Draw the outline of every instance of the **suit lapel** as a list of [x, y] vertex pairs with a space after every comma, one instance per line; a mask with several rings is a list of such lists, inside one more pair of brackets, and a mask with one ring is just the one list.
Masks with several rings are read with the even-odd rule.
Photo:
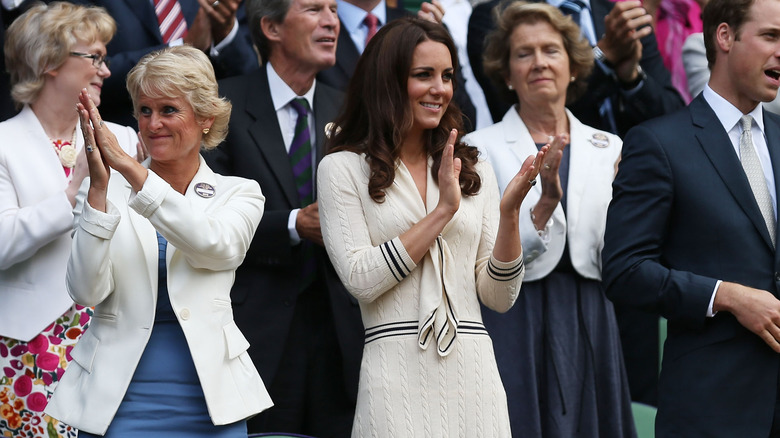
[[[744, 171], [728, 136], [714, 112], [700, 94], [688, 107], [691, 114], [693, 123], [697, 129], [695, 135], [700, 145], [732, 195], [770, 247], [772, 246], [768, 231]], [[778, 158], [772, 157], [773, 162]]]
[[132, 0], [123, 0], [136, 15], [139, 21], [149, 32], [152, 35], [157, 39], [160, 44], [162, 43], [162, 36], [160, 32], [156, 13], [153, 6], [152, 2], [147, 0], [142, 1]]
[[605, 27], [604, 18], [609, 14], [614, 4], [605, 0], [591, 0], [590, 3], [591, 16], [593, 23], [597, 41], [601, 36], [605, 34]]
[[[769, 117], [765, 107], [764, 112], [764, 125], [767, 144], [775, 180], [775, 187], [776, 199], [780, 193], [780, 189], [778, 186], [780, 183], [780, 127], [777, 123], [777, 119], [773, 117]], [[777, 199], [774, 206], [776, 217], [778, 213], [778, 204]]]
[[253, 74], [254, 78], [249, 83], [255, 85], [248, 88], [246, 108], [247, 113], [255, 120], [248, 128], [249, 133], [261, 154], [267, 161], [272, 172], [276, 178], [289, 204], [295, 206], [299, 205], [297, 190], [290, 162], [271, 97], [265, 65]]
[[344, 80], [344, 87], [345, 90], [356, 67], [360, 54], [349, 34], [345, 29], [345, 26], [340, 22], [342, 31], [339, 34], [337, 47], [336, 66], [342, 73]]

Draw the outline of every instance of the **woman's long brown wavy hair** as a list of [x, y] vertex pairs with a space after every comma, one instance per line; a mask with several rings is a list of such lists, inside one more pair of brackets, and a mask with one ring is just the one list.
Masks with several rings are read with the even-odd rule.
[[[443, 43], [449, 50], [454, 70], [458, 68], [457, 50], [449, 34], [443, 26], [416, 18], [410, 17], [396, 20], [386, 25], [372, 38], [358, 62], [356, 69], [348, 87], [346, 100], [341, 113], [335, 121], [335, 129], [328, 143], [328, 152], [347, 151], [365, 154], [371, 170], [368, 187], [370, 196], [378, 203], [384, 202], [385, 189], [391, 185], [395, 177], [396, 162], [405, 137], [412, 127], [413, 115], [407, 91], [407, 86], [414, 51], [418, 44], [428, 40]], [[478, 156], [478, 150], [461, 142], [462, 128], [462, 113], [452, 100], [448, 106], [437, 128], [427, 131], [426, 147], [428, 154], [434, 161], [432, 171], [434, 180], [438, 183], [438, 172], [444, 147], [452, 129], [458, 129], [458, 140], [455, 145], [454, 157], [461, 159], [460, 185], [463, 196], [475, 195], [481, 188], [481, 180], [475, 168]], [[453, 89], [457, 86], [453, 79]]]

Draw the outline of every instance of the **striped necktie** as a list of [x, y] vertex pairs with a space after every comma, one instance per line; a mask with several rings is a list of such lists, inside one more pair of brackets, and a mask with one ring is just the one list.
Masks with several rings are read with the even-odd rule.
[[182, 13], [181, 6], [177, 0], [153, 0], [155, 9], [162, 38], [164, 43], [167, 44], [171, 41], [184, 37], [187, 32], [187, 24]]
[[309, 105], [306, 99], [302, 98], [296, 98], [289, 102], [297, 114], [297, 121], [295, 127], [294, 137], [289, 150], [289, 155], [299, 197], [300, 206], [305, 207], [313, 202], [312, 159], [312, 149], [308, 118], [309, 109]]
[[585, 5], [582, 1], [578, 0], [564, 0], [559, 6], [559, 8], [564, 15], [571, 16], [573, 21], [578, 27], [581, 26], [581, 13]]
[[[301, 207], [305, 207], [313, 202], [313, 184], [312, 149], [308, 118], [309, 110], [309, 105], [307, 100], [303, 98], [296, 98], [289, 102], [297, 114], [294, 137], [289, 150], [289, 155]], [[316, 262], [313, 243], [304, 239], [301, 244], [300, 289], [305, 289], [312, 283], [316, 275]]]

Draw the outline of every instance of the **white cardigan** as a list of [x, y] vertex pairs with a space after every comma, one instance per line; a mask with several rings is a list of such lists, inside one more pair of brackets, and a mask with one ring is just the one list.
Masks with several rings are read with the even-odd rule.
[[155, 229], [170, 242], [167, 253], [168, 291], [172, 307], [185, 335], [204, 394], [211, 419], [215, 425], [229, 424], [256, 414], [273, 405], [262, 381], [247, 352], [249, 344], [233, 320], [230, 295], [236, 269], [242, 262], [263, 213], [265, 199], [256, 181], [216, 175], [200, 157], [200, 168], [183, 196], [150, 170], [142, 190], [136, 194], [121, 174], [112, 174], [109, 185], [107, 213], [99, 212], [83, 202], [83, 190], [76, 211], [83, 207], [73, 238], [73, 250], [67, 267], [67, 286], [75, 302], [96, 308], [90, 327], [71, 353], [73, 358], [45, 411], [49, 415], [76, 428], [95, 434], [105, 434], [123, 398], [151, 334], [157, 301], [158, 247]]
[[[550, 241], [546, 244], [537, 233], [530, 216], [530, 211], [541, 198], [541, 183], [536, 184], [527, 195], [521, 207], [519, 225], [526, 265], [525, 281], [534, 281], [547, 276], [560, 261], [567, 239], [572, 263], [576, 271], [585, 278], [601, 280], [601, 255], [607, 210], [612, 194], [612, 183], [615, 173], [615, 165], [620, 156], [622, 141], [618, 136], [584, 125], [566, 109], [570, 127], [570, 159], [566, 216], [560, 203], [554, 211], [549, 231]], [[529, 155], [535, 155], [538, 150], [528, 130], [517, 113], [516, 107], [511, 107], [500, 122], [463, 137], [465, 142], [478, 147], [483, 155], [493, 166], [501, 194]]]
[[[17, 116], [0, 123], [0, 224], [0, 314], [0, 335], [28, 342], [73, 305], [65, 287], [65, 274], [67, 259], [70, 252], [73, 221], [72, 207], [65, 194], [68, 182], [52, 143], [31, 108], [26, 105]], [[134, 129], [107, 122], [110, 130], [116, 135], [120, 145], [129, 154], [135, 156], [138, 139]], [[76, 148], [80, 154], [83, 147], [83, 139], [77, 125]]]

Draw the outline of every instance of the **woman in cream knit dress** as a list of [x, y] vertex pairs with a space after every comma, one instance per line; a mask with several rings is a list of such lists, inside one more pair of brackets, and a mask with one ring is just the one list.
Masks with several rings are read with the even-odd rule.
[[327, 250], [342, 281], [360, 303], [366, 334], [353, 436], [454, 437], [510, 437], [506, 397], [496, 366], [492, 343], [482, 322], [479, 301], [500, 312], [510, 309], [518, 295], [524, 271], [518, 227], [518, 209], [538, 172], [532, 163], [542, 158], [545, 150], [527, 159], [500, 201], [495, 178], [489, 165], [477, 159], [477, 150], [459, 142], [460, 111], [450, 103], [457, 60], [455, 47], [442, 26], [411, 18], [389, 23], [372, 39], [359, 62], [331, 143], [332, 148], [318, 168], [318, 185], [323, 235]]

